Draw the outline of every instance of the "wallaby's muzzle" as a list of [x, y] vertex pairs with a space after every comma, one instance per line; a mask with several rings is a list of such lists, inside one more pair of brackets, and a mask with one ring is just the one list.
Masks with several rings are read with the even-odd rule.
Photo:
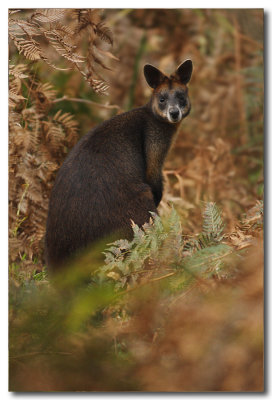
[[180, 122], [180, 121], [182, 118], [182, 114], [178, 107], [169, 107], [168, 114], [167, 116], [169, 121], [173, 123], [175, 123]]

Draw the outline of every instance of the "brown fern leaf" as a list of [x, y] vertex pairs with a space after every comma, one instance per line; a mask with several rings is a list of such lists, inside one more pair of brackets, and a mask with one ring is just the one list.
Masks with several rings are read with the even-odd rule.
[[60, 144], [60, 143], [64, 138], [65, 135], [62, 128], [60, 124], [50, 122], [50, 123], [48, 126], [48, 128], [46, 136], [46, 140], [48, 140], [52, 143]]
[[64, 30], [56, 29], [52, 29], [50, 30], [45, 30], [44, 33], [45, 37], [50, 41], [57, 42], [67, 49], [72, 50], [76, 48], [76, 45], [73, 44], [68, 42], [67, 39], [67, 35], [65, 31]]
[[89, 10], [88, 9], [89, 13], [90, 19], [93, 25], [98, 25], [100, 23], [101, 19], [101, 14], [103, 11], [103, 9], [99, 8], [101, 9], [96, 8], [96, 9], [93, 8]]
[[48, 161], [42, 162], [42, 164], [38, 167], [37, 172], [37, 176], [46, 184], [48, 183], [48, 179], [49, 181], [53, 175], [53, 174], [58, 168], [58, 164], [55, 162], [51, 162], [47, 160]]
[[37, 88], [33, 90], [33, 94], [35, 99], [36, 104], [36, 108], [38, 112], [38, 113], [43, 114], [47, 113], [50, 108], [52, 104], [52, 101], [56, 98], [56, 94], [57, 94], [53, 87], [50, 83], [46, 83], [42, 84], [38, 84]]
[[252, 245], [253, 237], [251, 234], [249, 235], [246, 234], [237, 226], [235, 230], [236, 231], [231, 234], [230, 234], [228, 238], [229, 238], [230, 242], [233, 246], [239, 250], [246, 248]]
[[113, 35], [111, 30], [102, 22], [99, 23], [99, 24], [95, 26], [95, 32], [100, 38], [102, 40], [110, 44], [111, 45], [113, 45]]
[[29, 76], [24, 73], [27, 69], [27, 65], [23, 64], [19, 64], [15, 65], [11, 64], [9, 66], [9, 74], [17, 78], [21, 79], [28, 78], [28, 77]]
[[23, 20], [19, 19], [17, 20], [13, 19], [9, 19], [9, 33], [14, 35], [17, 36], [23, 36], [27, 35], [29, 37], [27, 38], [34, 36], [40, 36], [41, 32], [38, 25], [36, 23]]
[[9, 93], [9, 106], [11, 107], [15, 107], [21, 100], [25, 100], [25, 98], [23, 96], [19, 95], [14, 92], [10, 90]]
[[80, 17], [80, 20], [77, 25], [74, 31], [76, 35], [77, 34], [78, 34], [89, 26], [91, 25], [90, 19], [85, 16], [84, 17]]
[[8, 16], [15, 14], [19, 12], [21, 12], [21, 10], [19, 9], [9, 9], [8, 14], [10, 15]]
[[33, 39], [25, 40], [27, 39], [22, 38], [18, 38], [14, 35], [10, 35], [12, 39], [20, 54], [22, 53], [26, 58], [32, 61], [38, 60], [42, 58], [42, 51], [39, 44]]
[[9, 128], [11, 129], [14, 127], [12, 126], [20, 125], [22, 117], [21, 118], [21, 113], [15, 111], [11, 109], [9, 112]]
[[51, 101], [55, 99], [57, 95], [57, 91], [54, 88], [51, 83], [45, 82], [47, 83], [39, 84], [37, 87], [36, 91], [37, 91], [44, 94], [43, 95], [48, 99], [51, 100]]
[[15, 132], [15, 129], [13, 130], [14, 134], [12, 138], [13, 144], [14, 145], [19, 148], [26, 147], [27, 147], [28, 144], [27, 141], [28, 136], [26, 135], [22, 127], [20, 127], [21, 129], [18, 128]]
[[30, 130], [29, 135], [29, 142], [27, 147], [27, 151], [32, 153], [37, 152], [37, 150], [41, 140], [39, 132], [40, 128], [40, 122], [38, 118], [37, 118], [33, 127], [34, 128]]
[[[32, 168], [36, 168], [39, 164], [39, 160], [37, 156], [37, 155], [31, 153], [27, 151], [24, 156], [24, 162], [25, 166]], [[30, 179], [29, 180], [30, 182]]]
[[55, 154], [62, 150], [64, 141], [65, 139], [65, 133], [61, 125], [57, 123], [53, 123], [51, 122], [47, 129], [46, 137], [47, 145], [50, 149], [53, 154]]
[[9, 92], [9, 106], [12, 110], [13, 109], [20, 103], [25, 100], [26, 100], [25, 97], [20, 94], [21, 84], [20, 80], [16, 78], [16, 79], [11, 82]]
[[95, 79], [91, 76], [87, 77], [86, 78], [86, 79], [89, 84], [92, 88], [97, 94], [108, 95], [107, 90], [108, 92], [109, 87], [110, 86], [103, 81], [98, 79]]
[[41, 115], [38, 114], [35, 106], [31, 106], [33, 107], [26, 108], [22, 110], [21, 115], [24, 121], [25, 127], [27, 129], [37, 129], [37, 124], [39, 124]]
[[73, 37], [75, 33], [73, 29], [70, 26], [61, 24], [62, 23], [57, 22], [54, 26], [54, 30], [58, 32], [62, 35], [63, 35], [67, 36], [71, 38]]
[[42, 204], [43, 202], [43, 196], [41, 190], [40, 185], [33, 185], [33, 182], [32, 185], [30, 185], [29, 189], [26, 194], [26, 198], [30, 199], [30, 200], [36, 204]]
[[11, 228], [11, 232], [9, 240], [9, 257], [11, 262], [13, 262], [17, 260], [18, 258], [18, 249], [25, 249], [25, 245], [23, 248], [23, 242], [21, 238], [22, 237], [14, 237], [12, 233], [13, 231]]
[[[33, 256], [33, 251], [32, 247], [33, 243], [33, 239], [28, 236], [25, 232], [25, 230], [28, 231], [29, 231], [30, 227], [30, 223], [27, 217], [26, 221], [24, 221], [24, 231], [23, 229], [20, 233], [19, 231], [20, 246], [20, 250], [19, 252], [20, 260], [24, 254], [31, 260]], [[18, 253], [18, 248], [17, 251]]]
[[39, 208], [35, 214], [35, 216], [34, 220], [38, 222], [42, 223], [42, 229], [46, 228], [45, 227], [45, 225], [43, 223], [46, 218], [47, 214], [47, 204], [43, 202], [42, 201], [42, 205]]
[[35, 19], [37, 21], [44, 23], [52, 23], [58, 21], [64, 17], [67, 11], [66, 9], [44, 9], [35, 12], [32, 14], [31, 19]]
[[38, 147], [40, 143], [41, 139], [38, 131], [31, 131], [30, 136], [29, 144], [27, 150], [31, 152], [37, 152]]
[[77, 34], [79, 33], [88, 27], [94, 28], [100, 21], [100, 11], [102, 10], [96, 9], [76, 9], [71, 13], [76, 17], [77, 21], [77, 24], [75, 28], [75, 33]]
[[49, 128], [47, 123], [45, 127], [44, 121], [42, 121], [42, 125], [41, 132], [42, 140], [39, 147], [39, 155], [42, 165], [48, 161], [49, 162], [56, 162], [58, 165], [59, 159], [55, 158], [51, 153], [51, 149], [48, 147], [47, 142], [46, 136], [48, 133]]
[[14, 124], [10, 130], [10, 139], [18, 152], [26, 151], [30, 144], [31, 139], [30, 135], [32, 131], [25, 129], [18, 123], [19, 124]]
[[72, 17], [77, 18], [75, 19], [79, 22], [81, 18], [82, 9], [71, 9], [70, 12]]
[[[27, 246], [27, 251], [29, 252], [29, 256], [32, 257], [33, 253], [39, 254], [41, 252], [41, 248], [40, 244], [45, 232], [45, 226], [44, 222], [46, 218], [48, 202], [43, 199], [40, 203], [36, 203], [34, 199], [35, 196], [33, 191], [33, 200], [29, 199], [30, 206], [29, 211], [29, 216], [24, 223], [24, 231], [20, 233], [20, 238], [26, 242]], [[37, 204], [40, 204], [38, 208], [34, 206]], [[26, 236], [25, 233], [27, 230], [28, 234]], [[32, 190], [35, 188], [33, 186]]]
[[77, 135], [78, 129], [78, 123], [74, 120], [72, 115], [69, 113], [65, 113], [61, 114], [62, 112], [60, 109], [55, 115], [53, 118], [53, 121], [55, 121], [62, 125], [67, 135], [69, 135], [69, 139], [72, 139], [72, 137]]
[[62, 68], [57, 66], [52, 63], [44, 56], [41, 57], [44, 62], [51, 67], [56, 70], [61, 71], [68, 71], [72, 69], [68, 67], [69, 68]]
[[257, 200], [255, 205], [251, 208], [248, 211], [242, 220], [239, 227], [245, 233], [249, 233], [253, 235], [254, 231], [259, 231], [263, 230], [263, 201]]
[[[9, 105], [10, 107], [14, 107], [23, 100], [25, 100], [25, 97], [22, 96], [21, 89], [21, 79], [15, 76], [16, 74], [16, 69], [15, 72], [13, 67], [10, 72], [11, 78], [10, 76], [9, 83]], [[15, 73], [13, 75], [12, 72], [14, 72]]]
[[20, 123], [21, 117], [20, 120], [13, 116], [19, 113], [10, 113], [9, 118], [9, 146], [10, 150], [9, 155], [9, 159], [10, 165], [14, 164], [15, 166], [18, 162], [19, 156], [19, 148], [23, 145], [25, 138], [25, 133], [23, 128]]
[[84, 17], [86, 14], [88, 10], [86, 9], [79, 9], [75, 8], [77, 9], [71, 9], [70, 12], [71, 16], [77, 20], [77, 22], [81, 22]]
[[44, 32], [45, 36], [49, 41], [50, 43], [61, 56], [76, 64], [84, 62], [86, 58], [74, 52], [75, 46], [67, 42], [64, 38], [60, 33], [61, 32], [54, 30], [50, 30], [52, 31], [46, 31]]
[[[31, 169], [28, 169], [25, 163], [24, 163], [21, 158], [17, 167], [18, 171], [16, 172], [15, 176], [17, 179], [20, 178], [20, 183], [27, 184], [28, 184], [29, 180], [32, 181], [33, 179], [33, 174], [31, 171]], [[17, 195], [15, 199], [18, 203], [19, 202], [20, 192], [18, 192], [18, 197]]]
[[18, 78], [13, 78], [12, 80], [12, 77], [9, 81], [9, 90], [14, 93], [17, 94], [21, 94], [21, 80]]
[[29, 237], [28, 241], [34, 254], [38, 254], [41, 252], [41, 248], [40, 244], [44, 237], [45, 233], [45, 226], [40, 221], [34, 220], [35, 228], [36, 226], [34, 233]]

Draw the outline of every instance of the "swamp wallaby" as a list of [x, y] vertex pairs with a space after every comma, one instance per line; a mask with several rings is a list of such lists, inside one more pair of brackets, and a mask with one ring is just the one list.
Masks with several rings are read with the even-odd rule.
[[150, 101], [146, 105], [118, 115], [100, 124], [83, 137], [70, 152], [59, 171], [51, 195], [47, 222], [46, 241], [46, 254], [48, 267], [55, 269], [61, 267], [70, 257], [97, 241], [113, 234], [117, 237], [130, 239], [132, 235], [131, 220], [140, 226], [149, 221], [151, 212], [156, 212], [162, 197], [163, 188], [162, 169], [165, 158], [180, 123], [190, 112], [190, 104], [187, 85], [192, 75], [192, 60], [185, 60], [169, 78], [152, 65], [145, 65], [144, 74], [147, 82], [153, 91]]

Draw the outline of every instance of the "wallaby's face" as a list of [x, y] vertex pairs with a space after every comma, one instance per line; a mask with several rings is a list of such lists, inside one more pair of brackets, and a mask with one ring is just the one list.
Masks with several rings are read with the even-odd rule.
[[151, 106], [154, 114], [158, 117], [169, 123], [174, 124], [178, 123], [189, 114], [191, 108], [188, 93], [187, 84], [190, 80], [193, 68], [191, 60], [185, 60], [170, 77], [168, 77], [152, 65], [148, 64], [144, 66], [144, 72], [146, 80], [150, 87], [154, 89], [151, 100]]

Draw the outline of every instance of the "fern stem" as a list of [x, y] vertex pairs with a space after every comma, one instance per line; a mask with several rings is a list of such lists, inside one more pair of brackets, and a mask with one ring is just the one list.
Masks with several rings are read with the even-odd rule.
[[151, 279], [136, 286], [128, 289], [124, 291], [117, 294], [117, 296], [122, 295], [124, 295], [128, 293], [136, 290], [143, 286], [147, 285], [154, 282], [167, 278], [176, 274], [178, 272], [176, 271], [169, 273], [165, 275], [161, 276], [160, 277]]
[[[140, 274], [148, 272], [153, 272], [156, 270], [152, 269], [145, 269], [141, 271], [141, 270], [132, 271], [128, 274], [123, 275], [123, 277], [128, 277], [134, 274]], [[171, 271], [173, 270], [169, 268], [168, 270], [172, 270]]]
[[171, 276], [176, 274], [178, 272], [174, 271], [176, 272], [172, 272], [162, 276], [155, 278], [152, 279], [147, 282], [152, 282], [150, 283], [157, 281], [162, 280], [160, 279], [164, 279]]
[[169, 304], [168, 308], [169, 308], [175, 304], [176, 302], [184, 297], [190, 292], [194, 289], [199, 285], [199, 281], [198, 281], [194, 284], [187, 290], [178, 296], [174, 298], [172, 302]]

